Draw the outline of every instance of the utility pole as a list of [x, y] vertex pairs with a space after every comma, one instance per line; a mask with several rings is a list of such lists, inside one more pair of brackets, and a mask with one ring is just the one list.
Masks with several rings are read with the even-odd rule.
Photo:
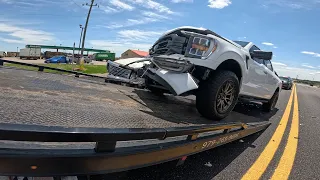
[[96, 4], [94, 4], [94, 0], [91, 0], [91, 4], [90, 5], [87, 3], [82, 5], [90, 6], [87, 17], [84, 29], [83, 37], [82, 41], [81, 54], [81, 58], [83, 61], [83, 55], [85, 40], [86, 34], [88, 23], [90, 17], [91, 11], [93, 6], [99, 6]]
[[81, 28], [81, 32], [79, 44], [79, 48], [78, 55], [80, 53], [80, 49], [82, 37], [83, 31], [84, 29], [82, 25], [80, 23], [79, 27]]
[[73, 67], [75, 56], [74, 57], [75, 47], [75, 43], [74, 41], [73, 47], [72, 60], [70, 61], [72, 65], [72, 71], [74, 71], [74, 67]]

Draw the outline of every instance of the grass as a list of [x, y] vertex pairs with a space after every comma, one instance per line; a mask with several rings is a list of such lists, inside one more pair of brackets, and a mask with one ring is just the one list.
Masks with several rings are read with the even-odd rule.
[[[84, 65], [84, 69], [83, 71], [79, 71], [81, 72], [89, 74], [102, 74], [107, 73], [107, 70], [105, 65], [94, 65], [86, 64]], [[71, 64], [44, 64], [43, 66], [62, 69], [67, 70], [73, 70], [73, 68], [79, 68], [79, 65]], [[14, 67], [27, 70], [38, 71], [38, 68], [36, 67], [27, 66], [23, 65], [7, 63], [5, 63], [4, 66], [13, 67]], [[52, 70], [45, 69], [44, 72], [56, 73], [61, 74], [65, 74], [67, 73], [63, 72]]]
[[318, 81], [303, 80], [298, 79], [294, 79], [295, 82], [304, 84], [316, 86], [320, 87], [320, 82]]

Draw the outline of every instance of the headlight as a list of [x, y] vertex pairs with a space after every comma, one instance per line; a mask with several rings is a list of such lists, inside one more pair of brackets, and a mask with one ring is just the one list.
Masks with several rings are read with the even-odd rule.
[[185, 56], [188, 57], [203, 59], [206, 59], [209, 55], [215, 51], [217, 47], [217, 43], [215, 39], [207, 37], [208, 36], [203, 36], [191, 35], [187, 46]]

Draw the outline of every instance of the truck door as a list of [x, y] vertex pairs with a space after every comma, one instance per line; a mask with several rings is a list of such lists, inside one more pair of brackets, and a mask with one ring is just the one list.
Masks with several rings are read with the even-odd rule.
[[[246, 95], [261, 98], [265, 98], [267, 91], [265, 84], [266, 83], [267, 75], [264, 71], [265, 69], [264, 60], [262, 59], [253, 59], [250, 57], [248, 61], [248, 74], [247, 81], [243, 83], [243, 88], [242, 90], [244, 95]], [[259, 48], [254, 45], [250, 48], [249, 52], [251, 52], [255, 50], [259, 50]]]
[[272, 64], [270, 60], [264, 60], [265, 68], [265, 70], [263, 71], [267, 72], [268, 76], [267, 75], [266, 83], [267, 91], [266, 98], [270, 99], [273, 95], [275, 91], [278, 86], [277, 87], [278, 81], [278, 79], [277, 79], [275, 74], [274, 71]]

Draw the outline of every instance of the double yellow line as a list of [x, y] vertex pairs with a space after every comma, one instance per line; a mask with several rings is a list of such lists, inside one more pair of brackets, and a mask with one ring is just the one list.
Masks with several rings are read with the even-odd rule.
[[280, 122], [272, 137], [263, 151], [258, 158], [242, 178], [242, 180], [259, 180], [267, 168], [274, 156], [276, 152], [283, 137], [283, 135], [287, 126], [291, 111], [293, 99], [294, 99], [293, 113], [290, 132], [285, 149], [277, 166], [271, 178], [272, 179], [288, 179], [293, 165], [297, 149], [298, 142], [299, 122], [298, 101], [296, 89], [296, 85], [294, 85], [293, 89], [290, 96], [287, 106]]

